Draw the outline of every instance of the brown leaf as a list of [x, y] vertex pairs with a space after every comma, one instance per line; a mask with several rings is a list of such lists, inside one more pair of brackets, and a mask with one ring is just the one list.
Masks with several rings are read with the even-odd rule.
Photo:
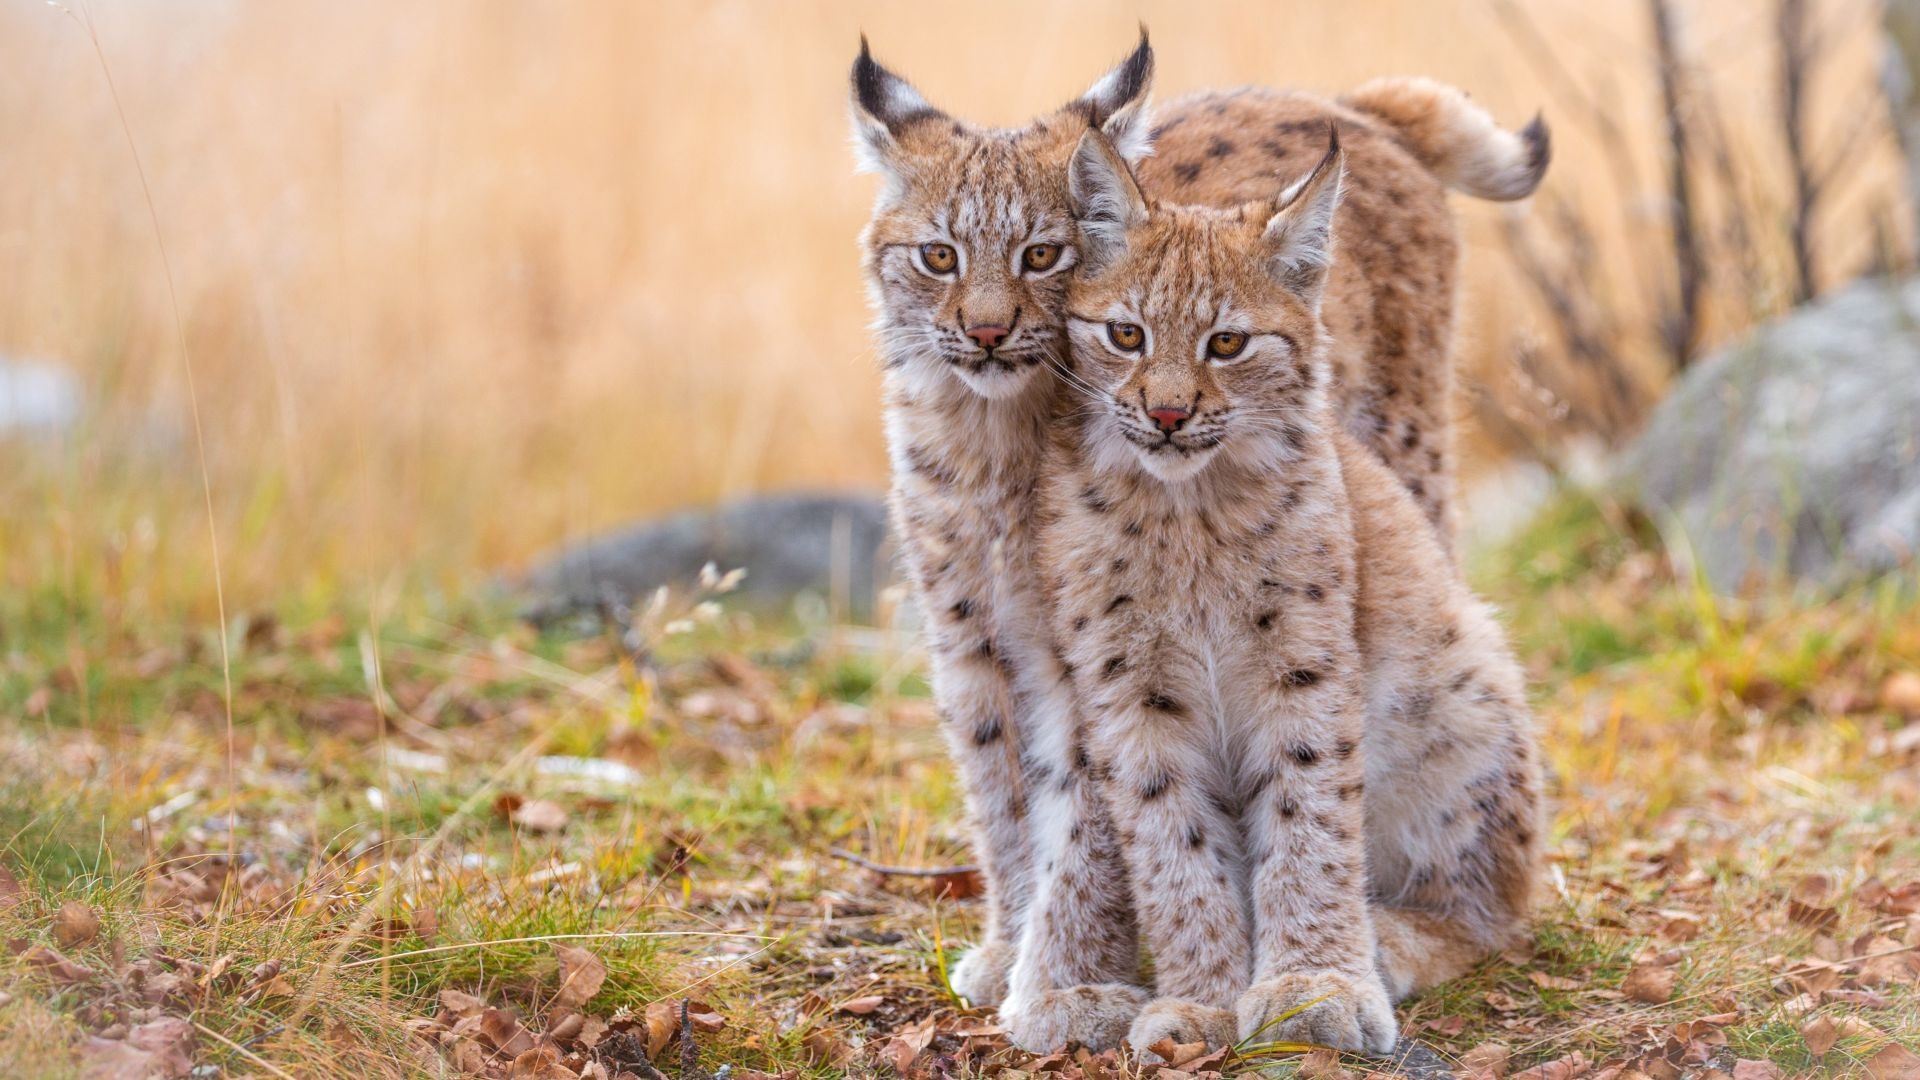
[[1891, 711], [1901, 712], [1911, 716], [1920, 716], [1920, 674], [1912, 671], [1902, 671], [1889, 675], [1882, 685], [1880, 691], [1880, 701], [1883, 707]]
[[195, 1037], [192, 1023], [176, 1017], [164, 1017], [134, 1027], [122, 1041], [91, 1037], [82, 1050], [82, 1079], [87, 1080], [169, 1080], [187, 1075], [192, 1068], [191, 1054]]
[[1790, 891], [1787, 906], [1789, 919], [1801, 925], [1815, 930], [1830, 929], [1838, 920], [1837, 910], [1831, 905], [1834, 889], [1831, 879], [1823, 874], [1811, 874], [1801, 878]]
[[1838, 1029], [1832, 1021], [1825, 1017], [1815, 1017], [1801, 1026], [1800, 1033], [1809, 1052], [1815, 1057], [1823, 1056], [1837, 1043], [1839, 1035]]
[[578, 1080], [578, 1074], [560, 1064], [560, 1054], [550, 1047], [538, 1047], [517, 1055], [509, 1066], [506, 1080]]
[[677, 1032], [679, 1028], [676, 1009], [670, 1002], [653, 1002], [646, 1007], [645, 1015], [647, 1055], [650, 1061], [656, 1059]]
[[930, 1044], [936, 1032], [934, 1024], [929, 1019], [891, 1036], [878, 1052], [878, 1059], [889, 1065], [901, 1076], [907, 1076], [914, 1061]]
[[1920, 1056], [1897, 1043], [1890, 1043], [1866, 1060], [1865, 1065], [1869, 1076], [1876, 1080], [1920, 1080]]
[[816, 1066], [840, 1068], [854, 1057], [855, 1050], [838, 1031], [828, 1027], [821, 1027], [808, 1032], [802, 1039], [802, 1046], [806, 1053], [809, 1063]]
[[561, 965], [561, 985], [554, 998], [555, 1005], [562, 1008], [577, 1009], [597, 994], [605, 982], [607, 970], [603, 961], [589, 950], [556, 943], [552, 948]]
[[480, 1015], [487, 1007], [486, 1002], [482, 999], [455, 989], [447, 988], [439, 992], [438, 999], [443, 1010], [457, 1019]]
[[530, 799], [522, 802], [510, 812], [509, 819], [512, 824], [526, 831], [538, 833], [554, 833], [564, 830], [569, 822], [568, 812], [556, 803], [541, 799]]
[[1575, 979], [1554, 975], [1536, 970], [1528, 973], [1528, 977], [1535, 985], [1545, 989], [1561, 991], [1579, 991], [1585, 984]]
[[1732, 1073], [1732, 1080], [1781, 1080], [1784, 1074], [1780, 1068], [1769, 1061], [1749, 1059], [1738, 1059], [1735, 1063]]
[[499, 1053], [514, 1059], [534, 1047], [534, 1038], [518, 1019], [504, 1010], [489, 1007], [481, 1014], [478, 1031], [483, 1040]]
[[1585, 1075], [1591, 1068], [1591, 1064], [1580, 1051], [1576, 1051], [1570, 1055], [1541, 1064], [1513, 1075], [1512, 1080], [1571, 1080]]
[[26, 901], [26, 890], [16, 876], [4, 865], [0, 865], [0, 914], [4, 914]]
[[1672, 998], [1677, 978], [1677, 970], [1669, 966], [1642, 963], [1634, 966], [1623, 981], [1621, 990], [1629, 999], [1646, 1004], [1663, 1004]]
[[1155, 1054], [1169, 1067], [1176, 1068], [1187, 1062], [1205, 1056], [1207, 1049], [1205, 1040], [1188, 1043], [1175, 1043], [1171, 1037], [1161, 1039], [1147, 1048], [1148, 1052]]
[[839, 1010], [850, 1014], [861, 1015], [871, 1014], [885, 1003], [885, 997], [880, 995], [871, 995], [851, 999], [840, 1004]]
[[96, 913], [85, 904], [78, 901], [67, 901], [60, 906], [53, 919], [52, 932], [54, 938], [62, 948], [74, 948], [90, 942], [100, 934], [101, 921]]
[[1339, 1054], [1331, 1049], [1321, 1049], [1309, 1052], [1301, 1059], [1297, 1074], [1303, 1080], [1350, 1080], [1354, 1075], [1341, 1065]]
[[985, 890], [983, 876], [976, 870], [965, 870], [957, 872], [936, 875], [930, 878], [930, 890], [935, 899], [964, 900], [982, 895]]
[[1466, 1073], [1477, 1080], [1502, 1080], [1507, 1074], [1511, 1057], [1511, 1048], [1499, 1042], [1483, 1042], [1460, 1055], [1459, 1064]]
[[56, 950], [43, 945], [36, 945], [27, 949], [20, 958], [24, 963], [45, 973], [56, 982], [66, 985], [71, 985], [91, 981], [96, 975], [95, 971], [68, 958]]

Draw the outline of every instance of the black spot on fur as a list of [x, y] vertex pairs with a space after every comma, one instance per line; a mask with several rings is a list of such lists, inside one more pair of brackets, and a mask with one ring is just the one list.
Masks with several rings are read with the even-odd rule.
[[950, 608], [950, 616], [957, 621], [963, 621], [971, 617], [975, 609], [974, 601], [969, 598], [963, 598], [953, 604]]
[[1175, 165], [1174, 170], [1177, 176], [1184, 182], [1190, 183], [1197, 180], [1201, 172], [1201, 165], [1196, 162], [1187, 162]]
[[1334, 749], [1335, 756], [1343, 760], [1350, 758], [1356, 748], [1356, 744], [1350, 739], [1341, 739], [1336, 742]]
[[1127, 559], [1123, 557], [1116, 557], [1111, 564], [1111, 570], [1116, 573], [1126, 570], [1129, 564]]
[[1139, 522], [1130, 522], [1123, 527], [1124, 534], [1130, 537], [1137, 537], [1141, 535], [1143, 531], [1143, 525]]
[[1124, 656], [1115, 656], [1108, 659], [1103, 666], [1101, 673], [1101, 678], [1110, 680], [1125, 670], [1128, 662]]
[[1205, 845], [1205, 835], [1198, 825], [1189, 825], [1186, 832], [1186, 844], [1191, 849], [1199, 849]]
[[1319, 585], [1310, 585], [1303, 592], [1309, 600], [1318, 602], [1324, 599], [1325, 595], [1324, 590]]
[[1207, 151], [1210, 157], [1223, 158], [1232, 154], [1236, 147], [1228, 140], [1215, 136], [1211, 141]]
[[1172, 784], [1171, 778], [1166, 773], [1158, 773], [1151, 777], [1147, 781], [1141, 788], [1139, 793], [1142, 801], [1153, 801], [1165, 794]]
[[1163, 713], [1175, 713], [1183, 711], [1182, 706], [1174, 699], [1160, 692], [1154, 692], [1146, 696], [1143, 703], [1146, 708]]
[[1290, 819], [1294, 818], [1299, 812], [1298, 803], [1290, 797], [1282, 796], [1278, 806], [1278, 811], [1283, 818]]
[[1133, 598], [1130, 594], [1119, 594], [1114, 597], [1107, 606], [1105, 610], [1105, 614], [1111, 614], [1130, 603]]
[[1285, 673], [1281, 680], [1284, 685], [1294, 688], [1301, 688], [1313, 686], [1320, 680], [1320, 675], [1316, 672], [1309, 669], [1295, 669]]
[[1344, 800], [1348, 800], [1357, 797], [1362, 793], [1364, 786], [1363, 782], [1356, 781], [1350, 784], [1341, 786], [1338, 790], [1339, 797]]
[[975, 746], [983, 747], [998, 741], [1004, 735], [1004, 727], [999, 717], [995, 716], [981, 721], [975, 726], [972, 735], [972, 740]]
[[1268, 630], [1272, 628], [1276, 613], [1271, 611], [1260, 614], [1256, 619], [1255, 622], [1256, 627], [1261, 630]]
[[1089, 622], [1089, 618], [1085, 616], [1079, 616], [1074, 619], [1072, 624], [1073, 628], [1076, 632], [1084, 630]]
[[1305, 744], [1296, 744], [1291, 748], [1290, 753], [1294, 760], [1303, 765], [1310, 766], [1316, 764], [1320, 758], [1319, 752], [1312, 747]]
[[1093, 512], [1099, 514], [1105, 514], [1111, 510], [1111, 504], [1095, 485], [1089, 485], [1082, 491], [1082, 500], [1084, 505]]

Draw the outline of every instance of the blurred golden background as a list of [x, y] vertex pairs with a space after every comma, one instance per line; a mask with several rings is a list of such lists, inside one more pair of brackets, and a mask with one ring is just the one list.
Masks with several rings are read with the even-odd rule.
[[[1512, 457], [1563, 466], [1569, 445], [1603, 445], [1626, 434], [1675, 366], [1660, 321], [1676, 272], [1667, 191], [1670, 141], [1649, 3], [1453, 0], [1190, 4], [574, 3], [8, 3], [0, 15], [0, 363], [71, 373], [80, 388], [68, 430], [0, 432], [0, 586], [196, 614], [212, 611], [207, 502], [223, 548], [229, 606], [395, 587], [454, 588], [563, 541], [651, 512], [769, 488], [873, 489], [885, 483], [875, 378], [854, 241], [872, 194], [847, 152], [845, 71], [864, 30], [879, 57], [956, 115], [1011, 124], [1078, 93], [1150, 27], [1159, 58], [1158, 96], [1250, 81], [1336, 92], [1382, 73], [1428, 74], [1470, 90], [1511, 126], [1544, 109], [1557, 155], [1541, 195], [1517, 212], [1460, 199], [1469, 264], [1460, 340], [1469, 467], [1482, 476]], [[1705, 0], [1679, 6], [1680, 61], [1689, 77], [1698, 223], [1708, 262], [1690, 338], [1701, 349], [1792, 303], [1792, 166], [1782, 147], [1775, 5]], [[1817, 288], [1906, 257], [1900, 166], [1879, 92], [1875, 6], [1835, 0], [1810, 5], [1822, 60], [1805, 95], [1814, 156], [1835, 172], [1813, 219]]]

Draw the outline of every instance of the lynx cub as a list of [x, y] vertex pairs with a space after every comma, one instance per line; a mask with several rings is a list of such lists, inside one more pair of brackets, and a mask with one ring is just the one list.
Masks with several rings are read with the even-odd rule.
[[[1322, 303], [1332, 272], [1344, 160], [1337, 138], [1313, 173], [1277, 197], [1225, 210], [1151, 204], [1110, 142], [1095, 131], [1081, 138], [1069, 168], [1083, 251], [1067, 307], [1081, 408], [1057, 426], [1043, 489], [1040, 568], [1081, 710], [1082, 757], [1104, 793], [1130, 871], [1138, 920], [1155, 962], [1157, 996], [1133, 1022], [1128, 1041], [1142, 1048], [1165, 1036], [1220, 1044], [1254, 1033], [1384, 1053], [1397, 1038], [1391, 1001], [1460, 971], [1522, 930], [1538, 859], [1539, 758], [1519, 669], [1487, 609], [1473, 598], [1407, 489], [1336, 419]], [[1318, 1000], [1292, 1019], [1268, 1026], [1278, 1015]]]

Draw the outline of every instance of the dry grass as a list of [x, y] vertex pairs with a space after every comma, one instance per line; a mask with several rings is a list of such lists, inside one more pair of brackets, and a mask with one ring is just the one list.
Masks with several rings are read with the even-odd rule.
[[[556, 937], [598, 954], [610, 976], [585, 1011], [615, 1021], [691, 997], [718, 1018], [693, 1038], [701, 1066], [832, 1076], [885, 1059], [895, 1032], [933, 1031], [915, 1075], [1034, 1068], [944, 990], [943, 964], [977, 932], [977, 903], [938, 898], [923, 879], [880, 879], [827, 854], [839, 845], [896, 865], [939, 866], [964, 861], [956, 792], [910, 642], [868, 632], [799, 627], [734, 613], [695, 633], [660, 641], [654, 666], [638, 670], [603, 639], [540, 638], [482, 607], [389, 621], [377, 636], [338, 618], [237, 631], [238, 790], [227, 789], [222, 711], [207, 638], [188, 627], [63, 625], [7, 608], [11, 655], [0, 677], [0, 714], [26, 718], [0, 735], [0, 863], [24, 880], [24, 900], [0, 899], [0, 932], [17, 954], [0, 960], [0, 1060], [30, 1062], [48, 1078], [74, 1075], [86, 1035], [177, 1012], [203, 1025], [195, 1060], [245, 1074], [254, 1068], [229, 1042], [295, 1075], [434, 1076], [440, 990], [472, 992], [543, 1030], [558, 1023]], [[1483, 564], [1532, 671], [1556, 777], [1552, 875], [1533, 942], [1406, 1007], [1406, 1029], [1450, 1058], [1499, 1042], [1520, 1066], [1570, 1056], [1694, 1068], [1765, 1059], [1792, 1073], [1855, 1074], [1891, 1040], [1920, 1038], [1920, 914], [1920, 814], [1920, 722], [1882, 698], [1889, 676], [1920, 673], [1920, 612], [1911, 580], [1814, 607], [1767, 597], [1717, 603], [1678, 579], [1631, 516], [1570, 497]], [[56, 944], [57, 907], [73, 900], [100, 913], [104, 930], [64, 951], [96, 974], [70, 983], [17, 950]], [[1622, 995], [1639, 966], [1672, 978], [1671, 1001], [1654, 1005]], [[529, 798], [554, 803], [567, 819], [552, 831], [508, 821]], [[1814, 1055], [1800, 1029], [1824, 1016], [1846, 1035], [1832, 1052]], [[1892, 942], [1903, 958], [1876, 973], [1859, 960]]]
[[[843, 71], [859, 30], [938, 101], [971, 117], [1010, 122], [1075, 93], [1130, 43], [1137, 15], [1156, 31], [1163, 94], [1245, 81], [1339, 90], [1378, 73], [1423, 72], [1469, 87], [1510, 123], [1543, 107], [1557, 125], [1557, 161], [1547, 192], [1592, 212], [1600, 247], [1582, 280], [1629, 317], [1647, 311], [1647, 284], [1661, 279], [1660, 127], [1640, 5], [1526, 4], [1554, 51], [1526, 50], [1492, 0], [1272, 6], [1147, 4], [1124, 12], [1088, 2], [909, 10], [889, 5], [394, 5], [357, 2], [267, 5], [12, 5], [0, 11], [0, 296], [0, 353], [48, 357], [85, 378], [89, 418], [70, 442], [5, 451], [22, 464], [0, 480], [0, 579], [10, 588], [79, 587], [100, 563], [152, 585], [135, 601], [207, 611], [211, 589], [181, 360], [142, 192], [82, 16], [92, 18], [148, 175], [201, 393], [216, 514], [240, 603], [463, 581], [557, 541], [644, 512], [758, 488], [876, 486], [884, 476], [864, 306], [852, 243], [871, 193], [845, 151]], [[1724, 110], [1741, 178], [1760, 208], [1786, 205], [1774, 134], [1767, 18], [1745, 3], [1701, 0], [1682, 31]], [[1462, 203], [1471, 245], [1464, 359], [1501, 408], [1534, 423], [1552, 412], [1510, 366], [1518, 347], [1559, 348], [1511, 278], [1491, 207]], [[1872, 257], [1872, 218], [1896, 178], [1884, 140], [1868, 141], [1818, 234], [1832, 276]], [[1830, 0], [1836, 56], [1812, 96], [1817, 128], [1872, 114], [1868, 26], [1857, 0]], [[1710, 296], [1710, 337], [1775, 304], [1730, 272]], [[1627, 362], [1637, 383], [1660, 379], [1652, 332], [1630, 334]], [[1786, 256], [1779, 222], [1760, 222], [1759, 281]], [[1627, 161], [1595, 133], [1591, 102], [1622, 128]], [[1471, 435], [1481, 460], [1504, 444]]]

